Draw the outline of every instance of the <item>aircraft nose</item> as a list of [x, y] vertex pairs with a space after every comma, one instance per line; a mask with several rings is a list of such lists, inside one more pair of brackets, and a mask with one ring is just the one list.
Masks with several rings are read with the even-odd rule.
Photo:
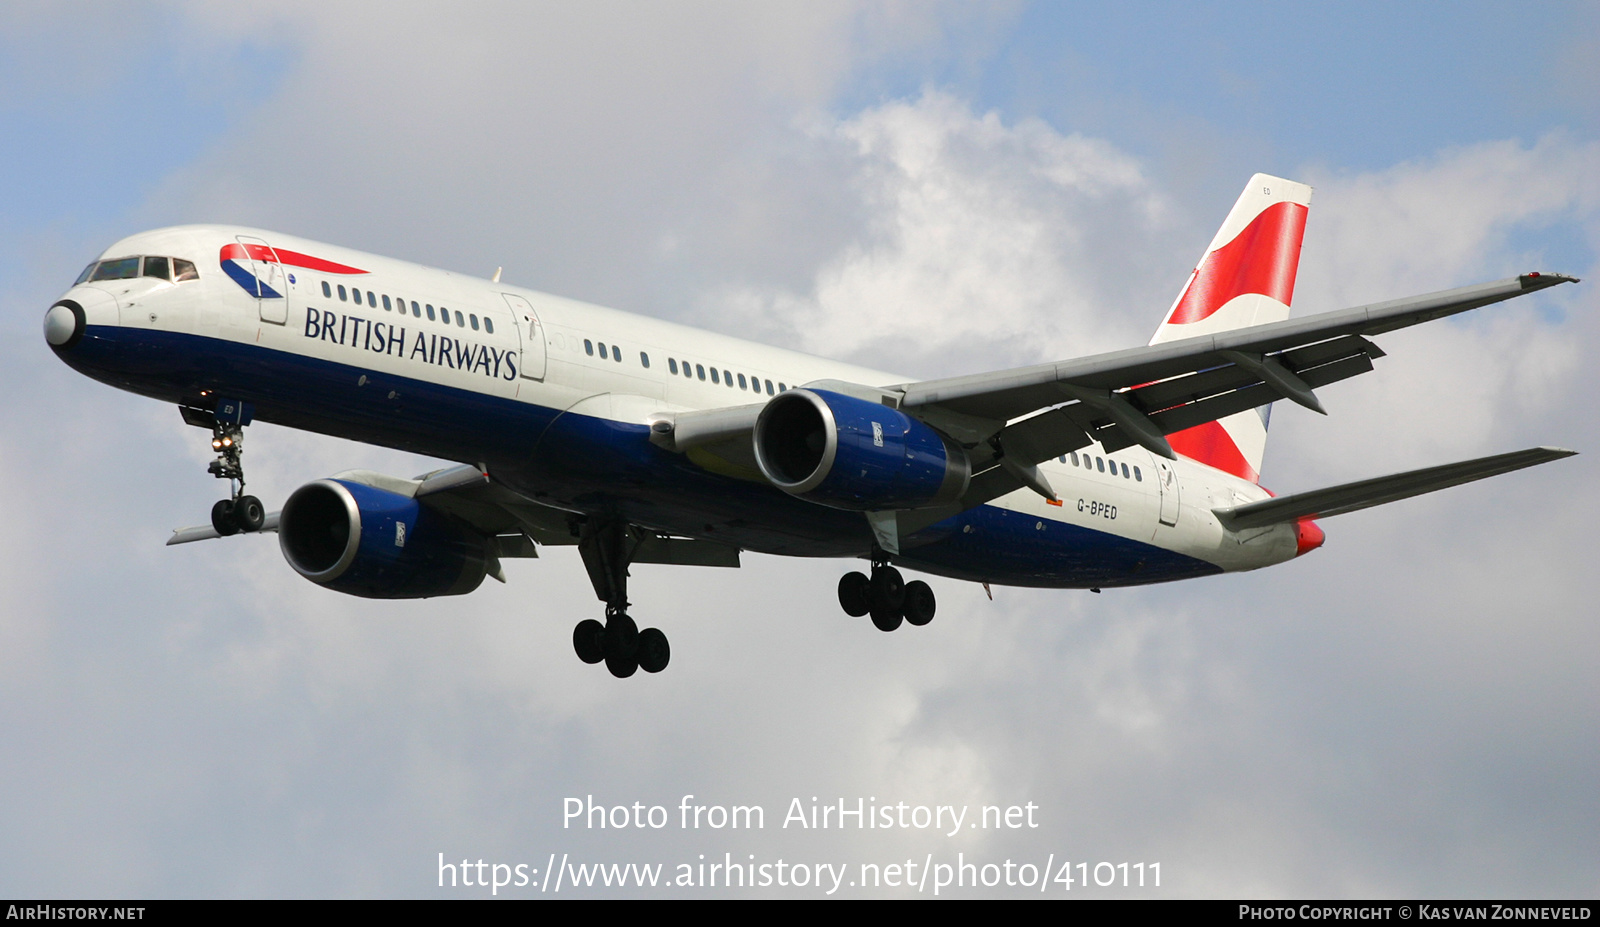
[[117, 324], [117, 305], [110, 295], [91, 288], [75, 287], [67, 296], [55, 302], [47, 311], [43, 321], [43, 333], [48, 344], [59, 351], [72, 348], [82, 339], [89, 324]]
[[86, 317], [81, 305], [75, 301], [64, 299], [51, 306], [44, 319], [44, 334], [47, 342], [54, 348], [70, 348], [80, 340], [86, 327]]

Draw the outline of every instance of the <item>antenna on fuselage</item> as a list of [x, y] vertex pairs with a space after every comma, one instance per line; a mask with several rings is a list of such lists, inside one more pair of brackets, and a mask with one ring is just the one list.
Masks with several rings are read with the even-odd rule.
[[497, 267], [496, 271], [491, 279], [491, 282], [499, 284], [503, 267]]

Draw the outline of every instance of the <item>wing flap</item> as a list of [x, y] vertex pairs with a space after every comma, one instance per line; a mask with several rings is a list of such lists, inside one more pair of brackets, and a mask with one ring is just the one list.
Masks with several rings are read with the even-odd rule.
[[1576, 451], [1553, 447], [1537, 447], [1519, 451], [1379, 477], [1270, 499], [1235, 507], [1215, 509], [1214, 513], [1226, 528], [1236, 531], [1291, 522], [1308, 517], [1330, 517], [1380, 505], [1575, 455]]

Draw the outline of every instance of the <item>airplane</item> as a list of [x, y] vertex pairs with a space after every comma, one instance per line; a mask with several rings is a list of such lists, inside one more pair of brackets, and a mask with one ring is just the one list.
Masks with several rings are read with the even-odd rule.
[[[671, 659], [667, 636], [632, 619], [626, 581], [633, 562], [738, 567], [741, 552], [867, 560], [869, 572], [848, 571], [837, 587], [842, 610], [885, 631], [928, 624], [937, 610], [933, 588], [898, 569], [988, 584], [1089, 589], [1142, 585], [1266, 567], [1309, 553], [1326, 539], [1315, 521], [1573, 455], [1565, 448], [1539, 447], [1276, 497], [1258, 483], [1272, 402], [1287, 400], [1326, 415], [1315, 389], [1371, 370], [1383, 353], [1371, 337], [1574, 281], [1546, 272], [1293, 319], [1288, 318], [1312, 188], [1260, 173], [1252, 177], [1147, 345], [1053, 363], [921, 381], [575, 301], [486, 280], [257, 229], [197, 224], [135, 234], [108, 247], [45, 313], [44, 339], [69, 367], [112, 386], [177, 405], [184, 420], [211, 432], [211, 473], [231, 486], [206, 525], [176, 530], [168, 544], [275, 531], [286, 562], [303, 577], [334, 591], [381, 600], [466, 594], [545, 545], [576, 545], [605, 617], [576, 624], [572, 646], [584, 663], [604, 663], [617, 678], [662, 671]], [[303, 484], [273, 513], [244, 491], [243, 430], [256, 419], [456, 462], [410, 480], [358, 469]]]

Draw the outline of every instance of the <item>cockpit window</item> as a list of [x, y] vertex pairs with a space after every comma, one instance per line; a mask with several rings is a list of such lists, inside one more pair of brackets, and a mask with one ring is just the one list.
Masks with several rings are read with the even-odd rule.
[[129, 279], [139, 277], [140, 265], [140, 257], [131, 257], [100, 262], [98, 267], [90, 279], [95, 281]]
[[114, 259], [106, 261], [91, 262], [77, 278], [74, 285], [95, 281], [139, 278], [141, 261], [143, 266], [143, 276], [178, 282], [199, 279], [196, 265], [191, 261], [163, 256], [145, 256]]

